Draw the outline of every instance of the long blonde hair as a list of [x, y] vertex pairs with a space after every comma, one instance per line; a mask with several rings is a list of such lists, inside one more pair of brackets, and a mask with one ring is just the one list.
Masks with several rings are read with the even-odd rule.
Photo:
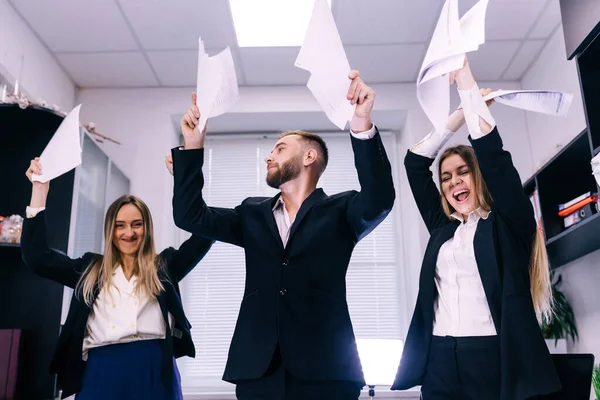
[[154, 298], [164, 291], [164, 287], [159, 277], [159, 270], [163, 267], [155, 251], [154, 245], [152, 217], [146, 204], [140, 199], [134, 196], [125, 195], [113, 202], [107, 210], [104, 223], [104, 236], [105, 242], [104, 255], [93, 260], [83, 273], [74, 291], [77, 296], [82, 296], [86, 304], [91, 307], [97, 294], [96, 289], [108, 288], [114, 285], [112, 281], [113, 273], [122, 263], [121, 254], [113, 240], [117, 214], [124, 205], [131, 204], [138, 208], [141, 214], [144, 228], [144, 235], [134, 263], [134, 273], [138, 277], [135, 290], [139, 295], [142, 291], [147, 295]]
[[[550, 271], [544, 237], [539, 227], [536, 227], [536, 232], [532, 240], [532, 250], [529, 267], [530, 291], [533, 302], [534, 309], [539, 322], [544, 318], [550, 318], [553, 312], [553, 307], [552, 288], [550, 276]], [[441, 183], [441, 172], [442, 162], [447, 158], [453, 155], [457, 155], [461, 157], [467, 165], [471, 174], [477, 197], [478, 206], [486, 211], [490, 211], [493, 200], [482, 175], [476, 155], [472, 147], [463, 145], [459, 145], [445, 150], [440, 157], [438, 165], [438, 177]], [[455, 211], [442, 192], [441, 194], [441, 200], [444, 211], [449, 218]]]

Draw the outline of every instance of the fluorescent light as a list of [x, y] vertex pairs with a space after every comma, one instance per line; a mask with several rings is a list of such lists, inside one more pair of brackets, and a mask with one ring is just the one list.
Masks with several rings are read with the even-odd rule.
[[[305, 34], [308, 27], [314, 6], [314, 1], [310, 0], [229, 0], [239, 47], [272, 47], [301, 46], [304, 40]], [[331, 0], [327, 1], [331, 8]]]
[[356, 341], [365, 379], [367, 385], [379, 385], [390, 386], [393, 384], [402, 353], [404, 344], [402, 340], [370, 339], [357, 339]]

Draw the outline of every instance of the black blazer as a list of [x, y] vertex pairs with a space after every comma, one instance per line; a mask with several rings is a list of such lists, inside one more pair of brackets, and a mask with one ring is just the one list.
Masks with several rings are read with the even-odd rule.
[[[186, 276], [206, 254], [214, 242], [197, 236], [193, 236], [182, 244], [179, 250], [169, 247], [158, 255], [166, 267], [162, 271], [160, 278], [166, 290], [157, 297], [166, 325], [166, 339], [163, 343], [163, 378], [168, 385], [171, 381], [173, 370], [172, 358], [184, 356], [195, 357], [195, 351], [190, 332], [191, 326], [186, 317], [182, 306], [178, 282]], [[81, 275], [91, 262], [102, 256], [88, 252], [78, 259], [72, 259], [48, 248], [47, 233], [44, 210], [33, 218], [24, 220], [21, 241], [23, 261], [40, 276], [74, 289]], [[59, 384], [63, 389], [63, 398], [80, 391], [86, 363], [82, 359], [82, 349], [88, 317], [92, 309], [86, 305], [81, 296], [76, 294], [72, 297], [66, 321], [61, 331], [49, 372], [58, 374]], [[168, 321], [168, 311], [174, 316], [175, 324], [172, 333]], [[96, 287], [95, 292], [97, 297], [100, 288]]]
[[[559, 380], [536, 318], [530, 291], [529, 264], [534, 236], [537, 228], [531, 203], [524, 193], [519, 176], [513, 165], [510, 153], [504, 150], [498, 131], [494, 129], [491, 133], [475, 140], [469, 138], [476, 154], [482, 174], [493, 199], [490, 217], [479, 220], [474, 239], [475, 257], [494, 324], [500, 340], [501, 354], [501, 400], [518, 400], [554, 392], [560, 388]], [[431, 166], [434, 160], [417, 155], [409, 151], [405, 158], [405, 165], [412, 192], [420, 212], [431, 236], [426, 249], [420, 275], [418, 296], [402, 357], [392, 390], [405, 389], [422, 384], [425, 373], [433, 327], [434, 301], [437, 294], [434, 277], [438, 254], [441, 246], [454, 235], [459, 223], [448, 218], [443, 211], [439, 192], [432, 178]]]
[[174, 220], [179, 227], [198, 235], [240, 246], [245, 249], [246, 269], [245, 291], [231, 345], [223, 379], [232, 382], [245, 379], [255, 379], [264, 375], [278, 344], [285, 368], [296, 377], [311, 380], [348, 380], [365, 384], [347, 305], [345, 277], [352, 251], [358, 241], [374, 229], [390, 213], [395, 197], [390, 164], [378, 133], [374, 138], [367, 140], [351, 139], [361, 191], [349, 191], [328, 197], [321, 189], [315, 190], [303, 203], [292, 225], [287, 246], [283, 246], [273, 214], [272, 208], [279, 195], [272, 198], [248, 198], [234, 209], [208, 207], [202, 196], [204, 181], [202, 170], [204, 155], [203, 150], [173, 150], [174, 170]]

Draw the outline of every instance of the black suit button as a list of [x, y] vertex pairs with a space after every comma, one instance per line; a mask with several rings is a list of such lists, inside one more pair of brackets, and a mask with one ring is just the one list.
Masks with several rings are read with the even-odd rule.
[[287, 289], [283, 288], [281, 288], [279, 292], [281, 296], [283, 296], [287, 293]]
[[285, 261], [283, 261], [282, 264], [283, 267], [286, 267], [288, 264], [287, 260]]

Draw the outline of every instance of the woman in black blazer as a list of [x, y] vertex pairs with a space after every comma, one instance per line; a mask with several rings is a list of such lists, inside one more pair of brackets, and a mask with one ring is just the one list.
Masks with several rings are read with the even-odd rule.
[[[431, 237], [426, 248], [420, 276], [418, 297], [393, 389], [405, 389], [421, 384], [422, 400], [519, 400], [554, 392], [561, 387], [538, 323], [540, 316], [551, 314], [551, 289], [544, 241], [536, 224], [531, 202], [524, 193], [510, 154], [504, 149], [493, 119], [465, 60], [463, 68], [451, 74], [451, 82], [456, 79], [463, 108], [450, 115], [446, 132], [432, 132], [406, 154], [405, 165], [412, 192]], [[453, 132], [462, 126], [466, 119], [472, 147], [462, 145], [446, 149], [440, 157], [437, 170], [442, 196], [437, 189], [430, 169], [438, 152]]]
[[[186, 355], [194, 358], [195, 351], [190, 332], [191, 327], [183, 311], [178, 282], [186, 276], [206, 254], [213, 242], [193, 235], [177, 249], [168, 248], [157, 255], [154, 249], [153, 227], [150, 212], [144, 202], [133, 196], [121, 196], [107, 210], [104, 227], [105, 248], [104, 255], [88, 253], [77, 259], [72, 259], [50, 249], [47, 240], [48, 232], [44, 212], [49, 183], [32, 182], [32, 197], [23, 226], [21, 242], [23, 259], [37, 274], [74, 289], [67, 319], [62, 329], [50, 368], [51, 373], [57, 373], [64, 398], [76, 393], [76, 400], [101, 399], [134, 399], [145, 400], [182, 399], [180, 378], [174, 358]], [[34, 159], [26, 174], [31, 181], [33, 174], [42, 174], [39, 159]]]

